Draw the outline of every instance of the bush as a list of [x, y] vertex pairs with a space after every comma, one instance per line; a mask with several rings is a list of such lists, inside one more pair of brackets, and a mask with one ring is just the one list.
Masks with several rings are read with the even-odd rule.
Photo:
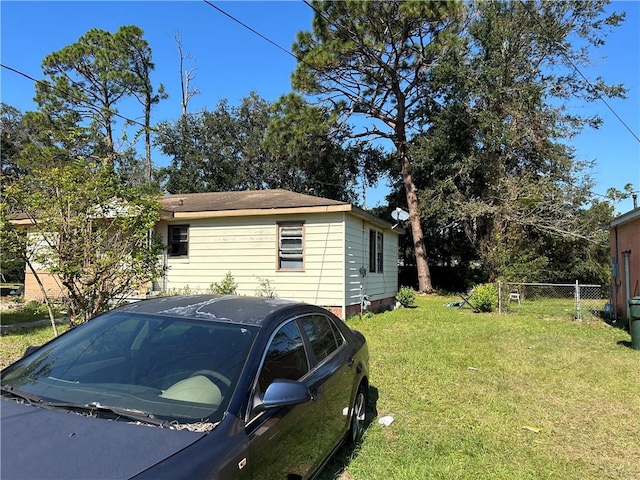
[[215, 294], [228, 295], [236, 295], [238, 286], [234, 279], [234, 277], [229, 270], [221, 282], [215, 282], [211, 284], [210, 288], [211, 292]]
[[41, 315], [48, 314], [48, 310], [47, 306], [43, 303], [36, 301], [31, 300], [27, 304], [23, 306], [21, 310], [26, 313], [29, 313], [35, 315]]
[[259, 297], [270, 298], [276, 298], [277, 294], [275, 290], [271, 284], [269, 279], [259, 277], [255, 277], [259, 280], [259, 285], [255, 292], [255, 296]]
[[497, 308], [498, 302], [498, 290], [495, 284], [488, 283], [475, 286], [472, 294], [470, 298], [470, 302], [478, 312], [492, 312]]
[[399, 291], [395, 298], [402, 306], [407, 307], [414, 307], [416, 299], [416, 291], [410, 287], [402, 286]]

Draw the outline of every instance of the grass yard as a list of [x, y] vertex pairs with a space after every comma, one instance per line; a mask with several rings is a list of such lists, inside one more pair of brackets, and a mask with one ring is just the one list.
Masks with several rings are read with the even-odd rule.
[[[442, 306], [455, 298], [419, 297], [417, 309], [389, 312], [369, 318], [355, 319], [348, 322], [367, 336], [371, 358], [371, 383], [378, 417], [391, 414], [396, 421], [389, 427], [383, 427], [374, 419], [359, 450], [353, 455], [340, 479], [438, 479], [540, 479], [640, 479], [640, 352], [629, 348], [630, 338], [628, 334], [598, 321], [580, 323], [569, 320], [562, 310], [555, 317], [549, 309], [544, 316], [482, 314]], [[332, 478], [335, 468], [322, 479]]]
[[[504, 302], [503, 307], [503, 311], [511, 316], [516, 315], [528, 318], [564, 320], [573, 320], [577, 316], [576, 307], [576, 301], [572, 298], [527, 298], [520, 303], [513, 301]], [[580, 306], [581, 308], [580, 315], [583, 320], [590, 321], [601, 319], [607, 299], [582, 299]]]
[[[49, 319], [48, 311], [45, 305], [35, 301], [24, 303], [13, 297], [6, 297], [0, 297], [0, 324], [5, 325], [27, 324], [32, 322]], [[66, 313], [58, 306], [54, 306], [54, 318], [64, 318]]]
[[[640, 352], [629, 349], [630, 337], [626, 332], [609, 327], [601, 321], [574, 322], [563, 312], [548, 308], [543, 315], [520, 312], [514, 315], [480, 314], [443, 306], [457, 298], [431, 296], [418, 298], [418, 308], [398, 310], [366, 318], [352, 318], [348, 324], [367, 335], [371, 358], [371, 403], [377, 414], [366, 433], [362, 444], [356, 452], [342, 451], [321, 476], [321, 480], [439, 479], [640, 479]], [[3, 367], [20, 356], [28, 345], [41, 343], [51, 337], [51, 327], [2, 333], [0, 352]], [[391, 414], [395, 420], [388, 428], [378, 424], [377, 418]]]
[[35, 311], [28, 309], [21, 309], [9, 310], [0, 311], [0, 323], [3, 325], [11, 325], [29, 323], [36, 321], [49, 319], [48, 313], [41, 311]]
[[[0, 336], [0, 368], [3, 368], [21, 357], [28, 346], [35, 345], [40, 345], [48, 341], [53, 338], [52, 328], [50, 324], [46, 326], [31, 328], [23, 328], [12, 330], [3, 330]], [[66, 324], [61, 324], [56, 326], [59, 333], [66, 331], [70, 325]]]

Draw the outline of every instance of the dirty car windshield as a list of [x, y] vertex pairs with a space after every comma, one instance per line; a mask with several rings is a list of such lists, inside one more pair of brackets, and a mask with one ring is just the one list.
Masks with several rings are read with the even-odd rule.
[[121, 312], [115, 312], [102, 315], [72, 330], [5, 370], [2, 379], [3, 391], [19, 392], [48, 404], [97, 405], [136, 411], [155, 419], [180, 424], [199, 422], [215, 423], [219, 421], [227, 407], [243, 367], [254, 337], [255, 327], [220, 322]]

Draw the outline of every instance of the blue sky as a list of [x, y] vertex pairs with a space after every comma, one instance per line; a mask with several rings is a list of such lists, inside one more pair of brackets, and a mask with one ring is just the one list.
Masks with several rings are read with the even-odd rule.
[[[155, 84], [163, 82], [170, 96], [154, 112], [155, 121], [177, 118], [180, 113], [179, 58], [173, 31], [180, 30], [184, 51], [193, 55], [184, 67], [197, 69], [197, 76], [193, 83], [202, 91], [190, 103], [190, 112], [205, 108], [213, 109], [220, 99], [227, 99], [232, 106], [252, 91], [271, 101], [290, 91], [290, 75], [297, 63], [294, 58], [231, 20], [204, 2], [192, 1], [135, 2], [125, 1], [95, 2], [91, 1], [47, 2], [1, 0], [0, 4], [1, 38], [0, 58], [2, 63], [36, 78], [42, 78], [40, 63], [46, 55], [74, 42], [92, 27], [113, 31], [124, 25], [136, 25], [142, 28], [152, 49], [156, 68], [153, 78]], [[620, 189], [628, 182], [640, 191], [640, 143], [601, 101], [590, 104], [575, 104], [576, 111], [586, 114], [599, 113], [605, 123], [599, 130], [588, 130], [570, 142], [576, 149], [578, 158], [597, 162], [593, 174], [597, 181], [595, 192], [603, 195], [610, 186]], [[626, 100], [608, 100], [609, 104], [635, 134], [640, 137], [640, 1], [614, 1], [607, 9], [627, 12], [627, 20], [609, 36], [604, 47], [595, 52], [593, 67], [580, 69], [591, 81], [601, 74], [608, 83], [623, 83], [629, 90]], [[298, 31], [310, 29], [313, 11], [300, 0], [289, 1], [212, 2], [284, 48], [289, 49]], [[0, 75], [0, 99], [23, 111], [35, 109], [33, 82], [2, 68]], [[384, 185], [367, 192], [367, 208], [384, 200]], [[633, 206], [629, 200], [618, 205], [618, 212], [630, 210]], [[155, 155], [154, 161], [159, 164], [167, 161]]]

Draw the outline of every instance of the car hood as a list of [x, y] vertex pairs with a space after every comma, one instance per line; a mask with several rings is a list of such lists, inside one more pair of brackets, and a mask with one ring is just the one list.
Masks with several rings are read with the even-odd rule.
[[1, 400], [1, 431], [0, 450], [3, 479], [78, 479], [82, 478], [101, 479], [130, 478], [190, 445], [202, 437], [205, 433], [169, 429], [89, 417], [60, 410], [51, 410], [9, 400]]

